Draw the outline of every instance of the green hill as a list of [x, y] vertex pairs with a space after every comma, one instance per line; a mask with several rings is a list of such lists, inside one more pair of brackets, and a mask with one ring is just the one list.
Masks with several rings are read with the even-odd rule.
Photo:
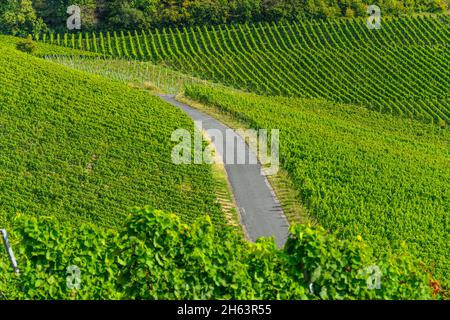
[[21, 53], [3, 44], [0, 49], [0, 221], [18, 212], [43, 216], [47, 215], [76, 224], [82, 220], [91, 221], [103, 226], [114, 226], [122, 222], [128, 207], [149, 205], [177, 213], [188, 220], [200, 215], [209, 214], [218, 225], [223, 224], [224, 220], [214, 194], [214, 182], [208, 165], [180, 166], [172, 164], [171, 151], [175, 143], [171, 141], [171, 134], [175, 129], [182, 128], [193, 130], [193, 123], [183, 112], [142, 91], [99, 77], [77, 71]]
[[[5, 255], [0, 257], [0, 299], [72, 298], [189, 299], [420, 299], [448, 297], [450, 261], [448, 236], [450, 193], [449, 149], [450, 97], [449, 14], [383, 19], [381, 30], [368, 30], [365, 19], [319, 20], [174, 28], [146, 31], [40, 35], [36, 55], [61, 64], [26, 55], [14, 49], [19, 39], [0, 36], [0, 227], [7, 226], [23, 272], [19, 278], [14, 275]], [[295, 190], [289, 190], [290, 202], [304, 205], [312, 221], [320, 226], [293, 225], [287, 245], [279, 251], [270, 238], [248, 243], [234, 229], [222, 228], [226, 222], [216, 197], [214, 177], [210, 165], [172, 165], [172, 131], [183, 127], [193, 132], [193, 123], [184, 113], [133, 84], [156, 90], [154, 76], [175, 92], [187, 84], [185, 95], [210, 107], [206, 109], [231, 123], [254, 128], [280, 129], [280, 162]], [[67, 289], [67, 265], [82, 265], [86, 287], [73, 291]], [[381, 273], [381, 290], [370, 288], [368, 275], [375, 266]]]
[[450, 160], [449, 151], [450, 131], [431, 124], [425, 124], [378, 113], [361, 108], [318, 100], [264, 97], [196, 86], [187, 88], [186, 94], [194, 99], [216, 107], [219, 112], [224, 112], [255, 128], [280, 129], [280, 158], [282, 165], [291, 176], [299, 193], [298, 201], [304, 203], [312, 216], [320, 225], [344, 238], [352, 239], [360, 235], [370, 243], [376, 254], [396, 250], [409, 252], [422, 260], [430, 271], [448, 286], [450, 254], [448, 236], [450, 193]]
[[192, 27], [180, 29], [164, 29], [160, 31], [125, 33], [115, 32], [84, 36], [83, 41], [76, 41], [75, 35], [60, 35], [59, 42], [47, 36], [45, 41], [129, 59], [142, 59], [165, 65], [188, 74], [264, 95], [277, 95], [310, 98], [322, 98], [332, 101], [363, 106], [375, 110], [428, 121], [450, 123], [450, 74], [448, 62], [450, 58], [449, 42], [450, 36], [450, 15], [424, 16], [382, 19], [381, 29], [368, 29], [365, 19], [304, 21], [224, 25], [213, 27]]

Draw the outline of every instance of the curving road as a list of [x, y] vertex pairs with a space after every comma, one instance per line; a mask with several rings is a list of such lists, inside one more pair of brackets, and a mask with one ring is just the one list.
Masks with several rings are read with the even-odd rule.
[[[288, 232], [289, 224], [279, 203], [266, 177], [261, 174], [261, 166], [258, 161], [257, 164], [224, 164], [236, 203], [239, 208], [242, 222], [246, 231], [249, 240], [254, 241], [260, 237], [274, 237], [278, 247], [283, 247], [288, 237]], [[160, 97], [167, 102], [182, 109], [186, 113], [195, 121], [202, 121], [203, 130], [210, 130], [215, 129], [221, 132], [223, 137], [226, 137], [226, 131], [233, 139], [224, 139], [222, 147], [218, 146], [213, 142], [214, 146], [225, 163], [226, 156], [227, 146], [234, 145], [234, 138], [240, 141], [235, 148], [235, 158], [238, 152], [244, 152], [247, 160], [255, 156], [249, 149], [246, 143], [242, 143], [243, 139], [228, 127], [210, 116], [187, 105], [176, 101], [174, 95], [161, 95]], [[240, 144], [246, 150], [238, 150]]]

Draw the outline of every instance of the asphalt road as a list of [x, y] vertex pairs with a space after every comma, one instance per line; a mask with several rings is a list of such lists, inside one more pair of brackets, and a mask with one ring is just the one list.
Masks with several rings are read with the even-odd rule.
[[[190, 116], [195, 121], [202, 121], [202, 126], [204, 130], [208, 130], [215, 129], [220, 131], [224, 137], [222, 147], [220, 147], [218, 138], [215, 144], [213, 139], [213, 144], [225, 164], [225, 167], [235, 200], [240, 211], [241, 216], [241, 220], [245, 228], [249, 240], [254, 241], [260, 237], [269, 237], [273, 236], [278, 246], [282, 247], [285, 243], [288, 237], [288, 232], [289, 224], [279, 203], [266, 177], [261, 174], [261, 166], [259, 163], [253, 164], [248, 164], [257, 162], [249, 162], [250, 157], [256, 157], [249, 149], [248, 145], [243, 143], [243, 139], [228, 127], [210, 116], [187, 105], [176, 101], [173, 95], [161, 95], [161, 98], [171, 104], [180, 108]], [[233, 146], [234, 143], [235, 158], [239, 152], [245, 152], [246, 158], [246, 164], [239, 164], [235, 161], [229, 164], [225, 161], [226, 157], [227, 147]], [[242, 144], [235, 143], [233, 139], [238, 139]], [[232, 139], [226, 138], [227, 130], [229, 137], [233, 137]]]

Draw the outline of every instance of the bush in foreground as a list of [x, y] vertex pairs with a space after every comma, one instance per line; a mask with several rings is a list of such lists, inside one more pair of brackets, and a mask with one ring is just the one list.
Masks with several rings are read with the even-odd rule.
[[[76, 228], [58, 223], [54, 219], [19, 216], [13, 220], [13, 243], [22, 273], [18, 276], [13, 273], [4, 254], [0, 259], [0, 297], [6, 299], [427, 299], [432, 297], [427, 274], [421, 271], [410, 257], [387, 256], [376, 259], [361, 239], [350, 241], [337, 239], [320, 228], [297, 225], [291, 228], [291, 236], [283, 250], [277, 249], [272, 239], [261, 239], [254, 244], [246, 242], [231, 230], [217, 232], [209, 217], [198, 219], [190, 225], [184, 224], [178, 216], [148, 208], [135, 209], [120, 232], [106, 230], [86, 224]], [[76, 281], [76, 273], [72, 265], [80, 269], [80, 282]]]

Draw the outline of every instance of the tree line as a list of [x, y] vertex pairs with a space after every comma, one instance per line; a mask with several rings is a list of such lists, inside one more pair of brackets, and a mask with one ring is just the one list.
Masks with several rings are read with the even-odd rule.
[[51, 31], [58, 32], [67, 31], [66, 22], [69, 16], [66, 9], [71, 5], [78, 5], [81, 9], [82, 30], [86, 31], [146, 29], [158, 27], [215, 24], [221, 24], [233, 22], [248, 22], [288, 20], [303, 18], [311, 19], [344, 17], [367, 16], [367, 5], [376, 4], [381, 8], [383, 14], [391, 15], [408, 14], [415, 12], [427, 12], [436, 13], [447, 11], [449, 7], [449, 0], [1, 0], [0, 5], [0, 32], [15, 35], [23, 35]]

